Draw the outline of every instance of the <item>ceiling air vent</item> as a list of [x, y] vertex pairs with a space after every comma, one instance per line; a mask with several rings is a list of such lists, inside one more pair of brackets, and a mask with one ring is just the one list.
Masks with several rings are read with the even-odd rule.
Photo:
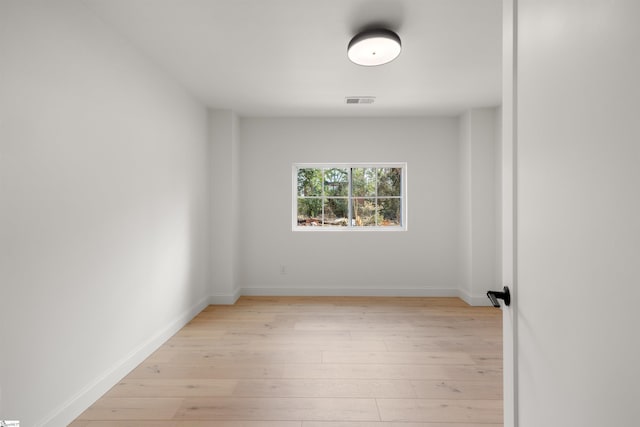
[[370, 104], [374, 103], [375, 99], [375, 97], [371, 96], [355, 96], [351, 97], [346, 97], [346, 104]]

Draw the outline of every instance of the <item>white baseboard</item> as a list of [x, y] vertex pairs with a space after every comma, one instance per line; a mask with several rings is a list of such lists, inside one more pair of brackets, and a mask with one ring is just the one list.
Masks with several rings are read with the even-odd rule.
[[214, 298], [209, 296], [202, 299], [196, 304], [182, 314], [152, 337], [141, 344], [120, 360], [112, 367], [86, 386], [75, 395], [53, 411], [35, 426], [58, 427], [64, 427], [69, 424], [98, 399], [156, 350], [165, 342], [198, 314], [208, 305], [213, 303]]
[[486, 295], [478, 296], [474, 296], [463, 290], [458, 290], [458, 296], [464, 301], [468, 304], [472, 306], [491, 306], [491, 302], [489, 300]]
[[417, 289], [411, 288], [364, 289], [360, 288], [265, 288], [250, 287], [240, 289], [241, 295], [252, 296], [357, 296], [406, 297], [459, 297], [458, 289], [426, 288]]
[[397, 288], [375, 289], [349, 288], [290, 288], [268, 287], [245, 287], [240, 290], [240, 295], [253, 296], [364, 296], [397, 297], [457, 297], [461, 299], [471, 306], [490, 306], [491, 304], [486, 295], [478, 296], [471, 295], [465, 291], [458, 289], [436, 288]]
[[210, 296], [210, 304], [215, 305], [233, 305], [239, 299], [242, 294], [240, 289], [236, 289], [232, 295], [220, 295], [222, 294], [215, 295]]

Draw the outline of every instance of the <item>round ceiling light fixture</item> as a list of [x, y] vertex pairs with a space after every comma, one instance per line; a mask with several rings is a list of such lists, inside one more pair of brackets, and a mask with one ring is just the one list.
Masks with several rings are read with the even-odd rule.
[[401, 42], [400, 38], [395, 32], [385, 29], [374, 29], [360, 32], [352, 38], [348, 45], [348, 56], [350, 60], [356, 64], [364, 66], [375, 66], [385, 64], [392, 61], [397, 58], [401, 51]]

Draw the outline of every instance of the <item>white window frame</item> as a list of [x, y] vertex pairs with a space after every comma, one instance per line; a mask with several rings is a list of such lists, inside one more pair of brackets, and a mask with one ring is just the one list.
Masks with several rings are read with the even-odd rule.
[[[407, 182], [407, 162], [381, 162], [379, 163], [294, 163], [292, 166], [292, 230], [304, 232], [384, 232], [407, 231], [407, 207], [408, 203]], [[329, 168], [349, 169], [349, 175], [351, 168], [400, 168], [402, 172], [401, 177], [401, 225], [397, 226], [357, 226], [347, 223], [347, 226], [320, 226], [316, 227], [302, 226], [298, 226], [298, 208], [297, 204], [298, 196], [297, 182], [298, 174], [298, 169], [304, 169], [306, 168]], [[351, 184], [349, 184], [349, 191], [348, 200], [350, 214], [352, 203]]]

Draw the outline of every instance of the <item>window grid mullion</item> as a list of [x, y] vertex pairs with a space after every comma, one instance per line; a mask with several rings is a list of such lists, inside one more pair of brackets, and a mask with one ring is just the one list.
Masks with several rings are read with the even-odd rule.
[[375, 223], [376, 226], [379, 226], [378, 221], [378, 214], [377, 216], [378, 208], [378, 174], [379, 168], [375, 168], [375, 194], [374, 203], [375, 209], [374, 213]]
[[352, 227], [352, 208], [353, 186], [353, 173], [352, 175], [353, 168], [348, 168], [348, 172], [349, 174], [348, 179], [349, 183], [348, 190], [348, 197], [347, 201], [348, 205], [348, 210], [347, 227], [350, 228]]
[[325, 173], [326, 169], [322, 167], [322, 197], [321, 199], [322, 211], [321, 226], [324, 227], [325, 225]]

